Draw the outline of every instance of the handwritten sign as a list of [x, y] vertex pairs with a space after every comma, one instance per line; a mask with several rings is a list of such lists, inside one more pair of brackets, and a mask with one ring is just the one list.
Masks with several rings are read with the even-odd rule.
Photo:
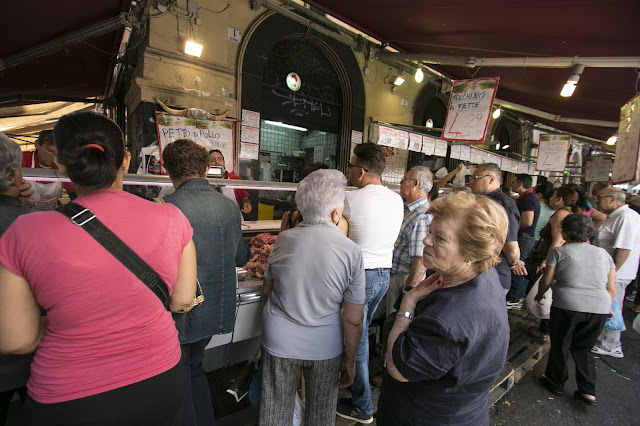
[[411, 151], [417, 152], [421, 152], [422, 146], [422, 135], [413, 133], [410, 133], [409, 138], [409, 145], [408, 149]]
[[259, 137], [260, 129], [246, 126], [242, 126], [241, 131], [241, 142], [247, 142], [255, 144], [259, 144]]
[[446, 157], [448, 145], [446, 141], [440, 140], [436, 140], [435, 148], [434, 153], [435, 156]]
[[241, 143], [240, 146], [239, 158], [246, 159], [259, 159], [259, 145], [251, 143]]
[[586, 163], [585, 182], [603, 182], [609, 180], [609, 175], [611, 167], [612, 159], [610, 156], [594, 156], [586, 158]]
[[479, 164], [483, 163], [483, 156], [481, 151], [473, 148], [471, 148], [470, 155], [470, 161], [475, 164]]
[[362, 143], [363, 137], [363, 135], [361, 131], [352, 130], [351, 133], [351, 143], [354, 144], [358, 144]]
[[443, 139], [461, 141], [471, 141], [480, 142], [484, 140], [496, 91], [498, 86], [499, 77], [485, 78], [473, 80], [464, 80], [454, 81], [449, 103], [448, 111], [442, 135]]
[[202, 146], [208, 151], [212, 149], [219, 149], [222, 153], [225, 159], [225, 167], [227, 171], [234, 171], [234, 160], [233, 127], [231, 122], [227, 121], [220, 121], [198, 120], [184, 117], [174, 116], [163, 114], [156, 114], [156, 121], [159, 140], [161, 162], [162, 160], [162, 152], [169, 144], [180, 138], [187, 138]]
[[451, 148], [451, 152], [450, 157], [453, 159], [460, 159], [461, 148], [460, 145], [452, 145]]
[[384, 126], [379, 126], [378, 144], [407, 150], [409, 141], [409, 133], [405, 131], [400, 130]]
[[565, 168], [567, 159], [570, 140], [570, 134], [541, 134], [539, 138], [539, 143], [537, 160], [536, 165], [536, 170], [554, 172], [563, 172]]
[[255, 128], [260, 128], [260, 113], [244, 109], [242, 109], [242, 125]]
[[424, 136], [423, 139], [422, 152], [427, 155], [431, 156], [434, 155], [435, 150], [436, 140], [433, 138]]
[[640, 95], [637, 95], [621, 108], [620, 121], [618, 132], [618, 139], [616, 145], [616, 153], [613, 165], [612, 181], [617, 184], [638, 180], [638, 152], [640, 148]]
[[466, 161], [470, 161], [470, 152], [471, 148], [468, 146], [464, 145], [460, 147], [460, 160]]

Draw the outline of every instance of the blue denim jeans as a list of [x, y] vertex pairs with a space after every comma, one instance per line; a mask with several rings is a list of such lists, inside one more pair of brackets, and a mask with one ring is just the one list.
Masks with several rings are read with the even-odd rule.
[[357, 352], [356, 367], [354, 382], [351, 387], [352, 399], [354, 405], [368, 415], [372, 415], [373, 411], [373, 405], [371, 399], [371, 390], [369, 382], [369, 351], [368, 330], [377, 307], [389, 287], [389, 282], [390, 278], [389, 269], [378, 268], [365, 270], [366, 284], [366, 298], [363, 309], [364, 313], [363, 324], [363, 331]]
[[185, 368], [187, 379], [187, 395], [184, 404], [182, 414], [181, 426], [190, 426], [215, 425], [215, 420], [209, 386], [203, 365], [203, 361], [205, 348], [210, 339], [206, 338], [194, 343], [187, 343], [181, 345], [182, 356], [180, 361]]
[[[508, 295], [508, 300], [514, 302], [518, 302], [526, 296], [526, 292], [528, 281], [528, 277], [526, 276], [516, 275], [512, 273], [512, 282], [510, 291]], [[535, 238], [526, 234], [518, 234], [518, 242], [520, 250], [520, 260], [526, 262], [534, 248], [535, 244]]]

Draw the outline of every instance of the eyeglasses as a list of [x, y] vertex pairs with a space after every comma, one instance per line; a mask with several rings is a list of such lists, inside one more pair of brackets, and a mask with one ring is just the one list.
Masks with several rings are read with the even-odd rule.
[[365, 172], [369, 172], [367, 171], [369, 170], [363, 167], [358, 165], [352, 164], [349, 162], [347, 164], [347, 169], [354, 167], [357, 167], [363, 169]]
[[484, 175], [470, 175], [470, 179], [477, 180], [486, 177], [491, 176], [490, 174], [486, 174]]
[[596, 196], [597, 200], [599, 201], [606, 198], [613, 198], [613, 196], [611, 195], [607, 195], [603, 196]]
[[417, 179], [409, 178], [403, 178], [400, 182], [401, 184], [405, 182], [406, 181], [417, 181]]

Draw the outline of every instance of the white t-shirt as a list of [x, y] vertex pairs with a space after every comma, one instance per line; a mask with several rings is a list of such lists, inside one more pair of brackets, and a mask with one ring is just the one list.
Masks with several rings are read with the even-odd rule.
[[391, 268], [392, 262], [394, 245], [400, 230], [404, 215], [404, 205], [400, 195], [382, 185], [370, 184], [358, 190], [347, 192], [343, 215], [349, 222], [348, 237], [361, 247], [365, 269], [382, 268]]
[[630, 209], [627, 205], [623, 205], [612, 212], [605, 220], [596, 232], [595, 245], [604, 248], [615, 260], [614, 253], [616, 248], [631, 250], [630, 254], [620, 269], [617, 270], [616, 277], [619, 280], [633, 280], [637, 274], [640, 257], [640, 215], [634, 211]]

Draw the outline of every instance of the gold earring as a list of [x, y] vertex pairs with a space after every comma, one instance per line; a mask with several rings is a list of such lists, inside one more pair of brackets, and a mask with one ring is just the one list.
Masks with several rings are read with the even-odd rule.
[[467, 260], [467, 262], [466, 262], [468, 266], [470, 266], [472, 262], [471, 260]]

